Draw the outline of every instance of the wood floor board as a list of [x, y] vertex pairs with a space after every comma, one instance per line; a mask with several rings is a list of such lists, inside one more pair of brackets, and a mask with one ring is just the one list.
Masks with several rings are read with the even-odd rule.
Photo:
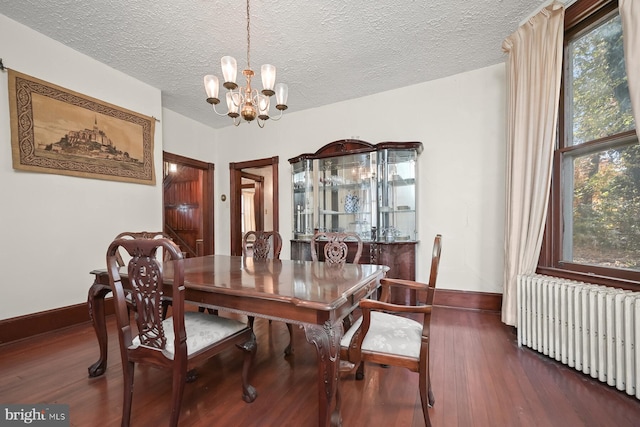
[[[640, 419], [640, 401], [534, 351], [517, 347], [514, 329], [503, 325], [496, 313], [436, 307], [432, 320], [432, 381], [437, 404], [429, 412], [435, 427], [469, 426], [512, 427], [637, 426]], [[256, 319], [255, 329], [258, 340], [258, 348], [251, 381], [258, 391], [258, 398], [251, 405], [242, 401], [240, 381], [241, 363], [240, 351], [224, 352], [198, 368], [198, 380], [186, 385], [181, 415], [181, 426], [238, 426], [249, 427], [278, 426], [313, 427], [317, 421], [316, 356], [314, 347], [306, 342], [303, 329], [294, 328], [294, 355], [285, 359], [282, 352], [288, 341], [288, 331], [283, 323]], [[122, 377], [114, 317], [108, 316], [109, 360], [106, 374], [97, 378], [87, 378], [87, 367], [98, 358], [96, 337], [88, 323], [18, 341], [0, 345], [0, 403], [57, 403], [70, 404], [71, 426], [119, 426], [122, 405]], [[417, 387], [418, 375], [405, 369], [368, 364], [364, 381], [356, 381], [352, 372], [341, 379], [343, 425], [347, 427], [393, 426], [420, 427], [424, 426]], [[166, 372], [150, 368], [138, 368], [135, 375], [132, 426], [155, 426], [167, 425], [171, 382]], [[145, 389], [153, 391], [149, 395], [141, 393]]]

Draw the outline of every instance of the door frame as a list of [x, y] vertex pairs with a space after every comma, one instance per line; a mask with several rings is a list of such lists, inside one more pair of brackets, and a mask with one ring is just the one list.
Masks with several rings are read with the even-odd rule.
[[[202, 191], [202, 208], [203, 228], [202, 232], [203, 236], [203, 255], [212, 255], [215, 253], [214, 216], [214, 179], [215, 165], [213, 164], [171, 153], [163, 151], [163, 162], [168, 162], [186, 166], [202, 170], [203, 174]], [[164, 227], [164, 198], [163, 196], [163, 229]]]
[[241, 207], [242, 187], [242, 169], [266, 167], [271, 166], [272, 172], [272, 187], [273, 231], [279, 231], [279, 223], [278, 170], [279, 156], [242, 162], [229, 162], [230, 174], [230, 251], [231, 255], [236, 256], [242, 255]]

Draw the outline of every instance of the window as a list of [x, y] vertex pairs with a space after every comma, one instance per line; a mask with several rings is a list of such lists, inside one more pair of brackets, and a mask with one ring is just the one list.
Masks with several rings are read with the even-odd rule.
[[557, 150], [555, 152], [551, 201], [539, 271], [592, 282], [629, 287], [640, 284], [640, 149], [631, 108], [623, 51], [621, 21], [617, 11], [617, 1], [605, 0], [578, 0], [565, 13], [565, 27], [563, 77]]

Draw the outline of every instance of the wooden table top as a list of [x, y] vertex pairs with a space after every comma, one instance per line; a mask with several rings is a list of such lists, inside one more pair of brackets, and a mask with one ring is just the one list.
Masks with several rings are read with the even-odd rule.
[[[277, 316], [273, 308], [262, 314], [258, 308], [252, 309], [249, 301], [261, 301], [261, 307], [266, 303], [270, 302], [282, 307], [286, 306], [297, 309], [311, 310], [317, 312], [332, 312], [356, 304], [366, 294], [370, 293], [389, 268], [385, 266], [366, 264], [346, 264], [340, 268], [332, 267], [322, 262], [291, 260], [255, 260], [251, 257], [218, 255], [184, 259], [186, 298], [192, 301], [224, 306], [238, 309], [243, 308], [249, 312], [255, 311], [259, 315]], [[172, 262], [165, 263], [165, 278], [172, 277]], [[238, 304], [229, 304], [232, 297], [238, 297], [243, 299], [242, 307]], [[105, 278], [106, 271], [96, 270], [91, 273]], [[121, 275], [126, 281], [126, 272], [124, 267]], [[342, 316], [342, 312], [333, 315]]]

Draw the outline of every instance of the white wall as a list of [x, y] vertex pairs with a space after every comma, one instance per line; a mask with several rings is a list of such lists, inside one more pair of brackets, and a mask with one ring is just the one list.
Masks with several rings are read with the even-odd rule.
[[[125, 230], [160, 230], [162, 226], [162, 195], [161, 191], [162, 131], [160, 123], [156, 123], [154, 150], [157, 182], [155, 186], [47, 174], [16, 171], [12, 167], [11, 145], [7, 83], [7, 73], [0, 72], [0, 234], [0, 272], [0, 319], [8, 318], [84, 302], [92, 279], [89, 271], [96, 268], [104, 268], [106, 248], [116, 234]], [[0, 40], [4, 40], [1, 56], [6, 67], [133, 111], [162, 119], [161, 95], [160, 91], [106, 66], [0, 15]]]
[[[210, 163], [215, 163], [214, 161], [220, 148], [216, 142], [216, 130], [166, 108], [163, 108], [163, 114], [162, 129], [163, 135], [164, 151], [169, 153], [176, 154]], [[220, 165], [223, 172], [228, 169], [228, 165]], [[216, 163], [216, 174], [220, 172], [219, 167]]]
[[506, 102], [504, 65], [500, 64], [439, 80], [301, 112], [295, 112], [295, 99], [289, 99], [290, 108], [280, 122], [268, 122], [263, 130], [254, 124], [220, 129], [216, 135], [217, 143], [224, 147], [216, 158], [216, 253], [229, 253], [229, 235], [222, 230], [229, 230], [229, 202], [220, 202], [219, 194], [229, 194], [229, 174], [225, 167], [230, 162], [239, 162], [279, 155], [280, 230], [284, 240], [282, 258], [290, 257], [291, 219], [291, 169], [288, 159], [305, 152], [314, 152], [324, 145], [335, 140], [355, 137], [373, 143], [385, 141], [422, 141], [425, 150], [419, 158], [419, 238], [417, 279], [427, 280], [433, 235], [443, 233], [443, 250], [439, 280], [439, 288], [502, 293], [506, 126], [505, 120]]
[[[440, 288], [502, 293], [505, 149], [505, 72], [502, 64], [414, 86], [305, 111], [295, 112], [295, 99], [290, 99], [290, 108], [280, 122], [268, 122], [263, 130], [252, 124], [215, 130], [162, 107], [160, 91], [95, 61], [0, 15], [0, 39], [13, 41], [2, 46], [2, 60], [7, 67], [142, 114], [157, 117], [154, 151], [158, 184], [154, 186], [14, 171], [11, 164], [7, 74], [0, 73], [0, 222], [0, 266], [3, 276], [0, 286], [0, 320], [84, 302], [91, 279], [89, 270], [103, 267], [106, 246], [117, 233], [126, 230], [159, 230], [162, 226], [161, 164], [162, 150], [215, 164], [215, 253], [229, 254], [229, 163], [279, 156], [280, 230], [284, 237], [283, 258], [290, 256], [291, 220], [291, 171], [288, 159], [304, 152], [311, 152], [336, 139], [357, 138], [373, 143], [385, 141], [422, 141], [425, 148], [419, 159], [419, 213], [418, 280], [426, 280], [433, 236], [442, 232], [444, 241], [439, 284]], [[225, 203], [219, 198], [227, 194]]]

